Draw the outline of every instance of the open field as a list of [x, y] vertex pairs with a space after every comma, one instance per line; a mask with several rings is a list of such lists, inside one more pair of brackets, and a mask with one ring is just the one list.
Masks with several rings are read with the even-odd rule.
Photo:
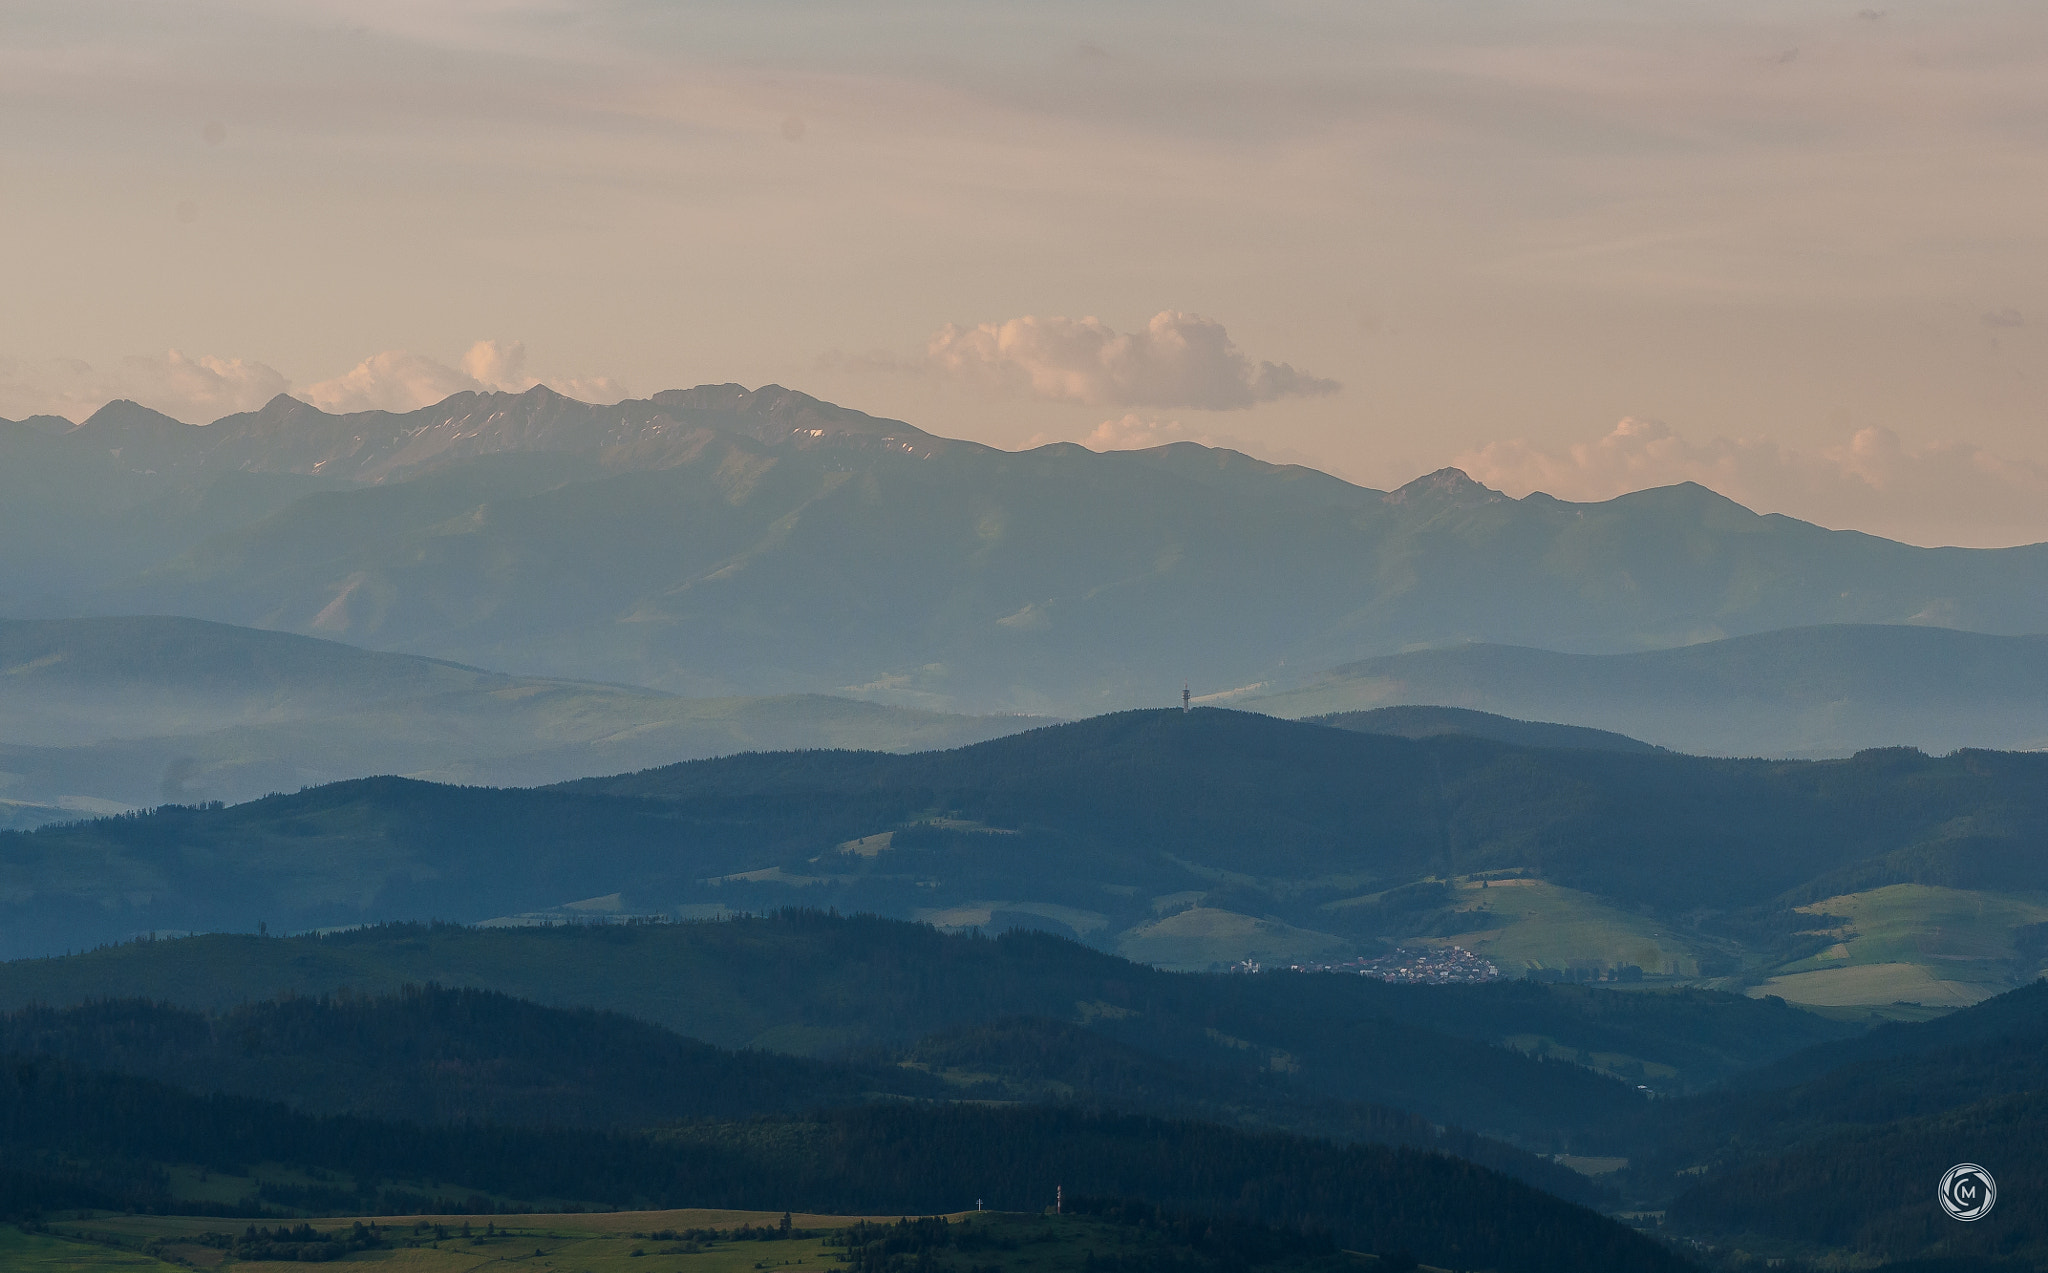
[[132, 1250], [73, 1240], [46, 1233], [28, 1233], [13, 1227], [0, 1227], [0, 1265], [14, 1273], [130, 1273], [134, 1271], [170, 1273], [176, 1266]]
[[[465, 1273], [486, 1268], [574, 1273], [742, 1273], [846, 1268], [847, 1230], [864, 1220], [885, 1226], [894, 1241], [891, 1254], [898, 1254], [908, 1227], [899, 1218], [793, 1214], [787, 1236], [776, 1236], [783, 1218], [779, 1213], [708, 1210], [470, 1216], [352, 1217], [311, 1222], [314, 1235], [374, 1235], [374, 1244], [339, 1255], [297, 1257], [294, 1251], [235, 1245], [253, 1222], [206, 1217], [105, 1216], [52, 1222], [45, 1233], [0, 1228], [0, 1259], [8, 1269], [38, 1273], [104, 1273], [226, 1267], [258, 1273], [303, 1267], [302, 1258], [400, 1273]], [[1151, 1248], [1163, 1255], [1170, 1241], [1158, 1231], [1084, 1216], [970, 1212], [946, 1216], [944, 1244], [930, 1251], [930, 1269], [999, 1269], [1006, 1273], [1064, 1273], [1089, 1267], [1096, 1255]], [[1376, 1259], [1346, 1254], [1315, 1256], [1296, 1253], [1264, 1267], [1279, 1269], [1372, 1269]]]
[[1792, 1002], [1824, 1006], [1915, 1004], [1956, 1008], [1980, 1001], [2032, 978], [2039, 968], [2023, 965], [2013, 937], [2016, 927], [2048, 921], [2048, 900], [2032, 895], [1994, 893], [1901, 883], [1865, 892], [1837, 896], [1799, 909], [1806, 913], [1841, 921], [1819, 931], [1837, 938], [1835, 944], [1814, 956], [1784, 966], [1750, 993], [1778, 995]]
[[[1400, 939], [1409, 945], [1457, 945], [1492, 960], [1506, 976], [1516, 977], [1532, 969], [1614, 969], [1633, 964], [1650, 977], [1694, 978], [1700, 974], [1697, 952], [1667, 924], [1611, 906], [1590, 894], [1533, 878], [1490, 879], [1473, 876], [1457, 880], [1453, 915], [1469, 916], [1471, 928], [1445, 936], [1418, 936]], [[1371, 897], [1329, 903], [1325, 909], [1336, 910], [1367, 903]]]
[[1337, 936], [1223, 910], [1197, 906], [1133, 928], [1120, 935], [1115, 949], [1126, 958], [1174, 971], [1203, 971], [1248, 959], [1263, 963], [1284, 963], [1330, 956], [1347, 949], [1349, 944]]
[[1855, 965], [1773, 977], [1748, 991], [1754, 997], [1773, 995], [1801, 1005], [1837, 1007], [1894, 1004], [1913, 1004], [1948, 1008], [1963, 1007], [1990, 997], [1995, 991], [1988, 987], [1964, 982], [1940, 980], [1923, 965], [1902, 963]]

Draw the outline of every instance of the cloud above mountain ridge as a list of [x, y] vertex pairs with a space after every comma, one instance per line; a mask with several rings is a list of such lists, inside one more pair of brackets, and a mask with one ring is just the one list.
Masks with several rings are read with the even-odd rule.
[[1459, 455], [1453, 462], [1477, 480], [1518, 497], [1537, 490], [1570, 501], [1599, 501], [1651, 487], [1694, 481], [1760, 511], [1779, 512], [1842, 528], [1886, 524], [1885, 535], [1918, 543], [2000, 546], [2039, 537], [2039, 510], [2048, 498], [2048, 466], [2001, 455], [1971, 443], [1951, 440], [1909, 444], [1888, 428], [1868, 425], [1835, 445], [1805, 450], [1766, 438], [1718, 436], [1697, 442], [1661, 421], [1627, 418], [1596, 440], [1547, 447], [1524, 439], [1497, 441]]
[[374, 410], [410, 412], [461, 392], [522, 392], [542, 384], [569, 397], [592, 402], [614, 402], [625, 396], [625, 390], [608, 376], [545, 380], [527, 374], [525, 343], [486, 340], [473, 343], [456, 368], [422, 354], [404, 350], [385, 350], [365, 360], [345, 374], [307, 387], [303, 397], [314, 406], [335, 413]]
[[[48, 413], [80, 422], [111, 400], [128, 399], [188, 423], [204, 424], [230, 414], [257, 409], [280, 393], [295, 393], [292, 379], [264, 362], [208, 355], [192, 357], [174, 349], [160, 356], [132, 356], [105, 370], [74, 357], [34, 361], [0, 358], [0, 419]], [[347, 372], [298, 389], [294, 395], [326, 411], [341, 413], [370, 410], [413, 411], [460, 392], [522, 392], [542, 384], [569, 397], [595, 403], [615, 402], [626, 396], [626, 389], [609, 376], [539, 377], [527, 373], [524, 342], [475, 341], [455, 367], [411, 350], [391, 349], [374, 354]]]
[[0, 418], [54, 413], [79, 422], [111, 400], [127, 398], [191, 423], [204, 423], [231, 413], [254, 409], [291, 386], [288, 378], [263, 362], [209, 356], [191, 357], [174, 348], [162, 355], [126, 357], [104, 370], [76, 357], [34, 361], [0, 358]]
[[1239, 350], [1222, 324], [1197, 314], [1168, 310], [1156, 313], [1142, 329], [1120, 334], [1096, 317], [1028, 316], [964, 327], [950, 323], [929, 339], [925, 365], [934, 371], [1003, 394], [1097, 406], [1233, 410], [1290, 397], [1317, 397], [1337, 393], [1339, 382], [1307, 374], [1286, 363], [1253, 360]]

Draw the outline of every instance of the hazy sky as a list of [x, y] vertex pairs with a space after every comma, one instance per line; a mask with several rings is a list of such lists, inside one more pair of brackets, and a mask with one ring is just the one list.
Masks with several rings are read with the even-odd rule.
[[2048, 8], [2038, 0], [1973, 3], [1771, 0], [1345, 0], [1341, 3], [670, 2], [11, 0], [0, 6], [0, 416], [84, 413], [120, 394], [199, 422], [288, 390], [328, 406], [411, 406], [463, 387], [547, 382], [593, 400], [709, 381], [777, 382], [933, 430], [1013, 447], [1060, 437], [1108, 447], [1191, 436], [1389, 486], [1452, 462], [1501, 488], [1589, 499], [1692, 477], [1758, 507], [1931, 544], [2048, 541]]

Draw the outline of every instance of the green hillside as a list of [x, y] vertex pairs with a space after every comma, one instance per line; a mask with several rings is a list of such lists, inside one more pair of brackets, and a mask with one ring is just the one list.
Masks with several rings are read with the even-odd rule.
[[854, 1266], [868, 1273], [902, 1273], [921, 1268], [937, 1273], [1082, 1273], [1102, 1266], [1218, 1273], [1253, 1269], [1275, 1273], [1337, 1273], [1378, 1268], [1376, 1257], [1339, 1251], [1328, 1237], [1205, 1214], [1172, 1212], [1134, 1202], [1077, 1199], [1063, 1214], [978, 1212], [941, 1216], [882, 1218], [795, 1213], [786, 1229], [783, 1212], [728, 1209], [500, 1216], [341, 1217], [310, 1223], [245, 1225], [192, 1217], [106, 1217], [58, 1222], [32, 1234], [0, 1229], [0, 1255], [23, 1273], [96, 1273], [107, 1270], [176, 1268], [166, 1259], [201, 1266], [222, 1256], [373, 1263], [397, 1262], [421, 1273], [467, 1273], [481, 1262], [535, 1260], [588, 1273], [742, 1273], [763, 1267], [820, 1270]]

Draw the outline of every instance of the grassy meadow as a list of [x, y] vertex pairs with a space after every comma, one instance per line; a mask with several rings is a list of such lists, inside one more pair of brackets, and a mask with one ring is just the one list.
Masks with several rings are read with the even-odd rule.
[[2038, 974], [2038, 965], [2024, 965], [2014, 941], [2014, 929], [2048, 920], [2048, 897], [1899, 883], [1870, 891], [1836, 896], [1799, 909], [1831, 925], [1815, 931], [1838, 938], [1833, 945], [1811, 957], [1786, 965], [1750, 992], [1756, 995], [1774, 994], [1794, 1003], [1824, 1007], [1905, 1003], [1957, 1008], [1984, 1000]]
[[[379, 1243], [322, 1262], [399, 1273], [466, 1273], [487, 1268], [578, 1273], [793, 1273], [860, 1267], [865, 1270], [909, 1269], [918, 1256], [903, 1251], [901, 1218], [793, 1214], [788, 1236], [763, 1236], [780, 1228], [780, 1213], [693, 1209], [671, 1211], [468, 1216], [353, 1217], [310, 1222], [316, 1234], [352, 1234], [358, 1225], [374, 1226]], [[233, 1268], [251, 1273], [304, 1267], [299, 1259], [246, 1258], [232, 1253], [235, 1238], [255, 1222], [268, 1229], [287, 1222], [168, 1216], [105, 1215], [50, 1222], [38, 1233], [0, 1227], [0, 1265], [19, 1273], [133, 1273], [144, 1270]], [[1078, 1273], [1102, 1256], [1188, 1254], [1167, 1234], [1088, 1216], [971, 1212], [946, 1216], [949, 1244], [928, 1252], [932, 1273], [999, 1270], [1003, 1273]], [[1349, 1253], [1315, 1256], [1295, 1251], [1262, 1265], [1278, 1270], [1371, 1270], [1379, 1260]], [[849, 1231], [864, 1220], [875, 1226], [861, 1235], [872, 1243], [896, 1234], [895, 1250], [849, 1253]]]
[[1436, 939], [1439, 944], [1456, 944], [1492, 960], [1509, 977], [1530, 969], [1613, 968], [1634, 964], [1650, 977], [1697, 978], [1700, 971], [1697, 952], [1666, 923], [1607, 904], [1591, 894], [1532, 878], [1467, 878], [1457, 881], [1457, 909], [1475, 920], [1471, 930]]

